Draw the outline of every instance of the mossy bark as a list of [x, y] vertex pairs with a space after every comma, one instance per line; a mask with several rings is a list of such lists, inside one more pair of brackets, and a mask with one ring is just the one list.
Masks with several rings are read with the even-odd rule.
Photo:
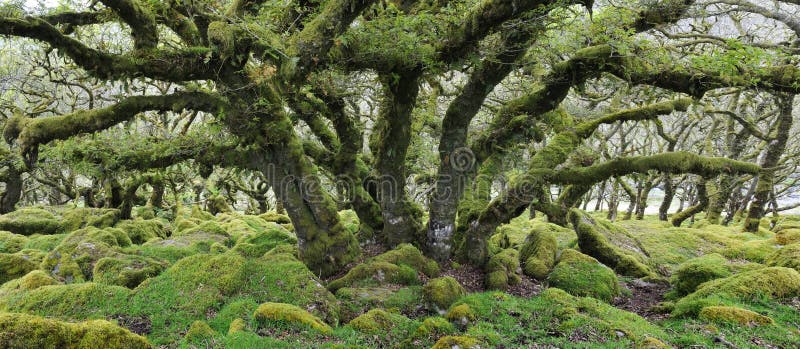
[[707, 206], [709, 201], [707, 193], [707, 187], [706, 180], [702, 179], [696, 184], [697, 192], [697, 203], [684, 210], [681, 211], [674, 214], [671, 220], [671, 225], [678, 227], [687, 219], [691, 218], [696, 214], [702, 212]]

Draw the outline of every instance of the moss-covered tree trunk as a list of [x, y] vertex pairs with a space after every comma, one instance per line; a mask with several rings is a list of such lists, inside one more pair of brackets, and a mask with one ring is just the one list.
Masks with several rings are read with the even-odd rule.
[[696, 185], [697, 194], [696, 196], [697, 202], [693, 205], [682, 211], [675, 213], [672, 218], [671, 223], [673, 226], [678, 227], [687, 219], [691, 218], [696, 214], [702, 212], [707, 206], [709, 201], [707, 193], [706, 183], [706, 179], [701, 179]]
[[637, 201], [635, 213], [636, 220], [643, 220], [644, 216], [648, 203], [649, 194], [652, 190], [655, 184], [655, 180], [653, 176], [647, 176], [642, 185], [640, 189], [637, 197]]
[[778, 119], [774, 127], [774, 135], [767, 146], [765, 154], [760, 164], [762, 168], [758, 175], [757, 182], [753, 196], [753, 200], [750, 205], [744, 227], [745, 231], [752, 232], [758, 231], [759, 223], [764, 214], [765, 207], [768, 202], [770, 193], [773, 189], [776, 169], [774, 168], [779, 162], [785, 150], [789, 135], [793, 122], [793, 115], [792, 117], [794, 94], [780, 94], [778, 98], [779, 110]]
[[664, 197], [659, 207], [658, 215], [660, 221], [668, 221], [668, 212], [671, 205], [673, 201], [675, 193], [673, 180], [669, 173], [664, 173], [662, 180], [664, 190]]
[[13, 211], [21, 198], [23, 186], [22, 173], [12, 165], [9, 165], [8, 168], [4, 174], [5, 190], [0, 196], [0, 214], [7, 213]]

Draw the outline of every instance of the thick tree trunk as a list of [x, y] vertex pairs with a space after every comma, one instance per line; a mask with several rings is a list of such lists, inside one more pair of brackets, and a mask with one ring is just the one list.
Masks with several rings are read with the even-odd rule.
[[0, 197], [0, 214], [8, 213], [14, 210], [22, 195], [23, 183], [21, 172], [9, 166], [5, 177], [5, 190]]
[[775, 171], [774, 167], [779, 163], [781, 157], [784, 153], [793, 121], [792, 115], [794, 95], [792, 94], [779, 95], [778, 101], [780, 110], [775, 128], [775, 137], [769, 143], [767, 147], [766, 152], [760, 164], [762, 168], [757, 179], [758, 182], [753, 195], [753, 200], [749, 208], [747, 217], [744, 224], [744, 230], [750, 232], [757, 232], [760, 220], [764, 214], [764, 209], [769, 199], [769, 195], [773, 188], [775, 176]]

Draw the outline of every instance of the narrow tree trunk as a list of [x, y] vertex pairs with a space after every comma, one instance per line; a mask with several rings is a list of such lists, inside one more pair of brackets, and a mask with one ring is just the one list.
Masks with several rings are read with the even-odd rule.
[[662, 181], [664, 188], [664, 197], [660, 206], [659, 207], [659, 220], [664, 221], [668, 221], [668, 212], [673, 200], [675, 194], [674, 185], [671, 177], [669, 173], [664, 173]]
[[701, 212], [705, 209], [708, 204], [708, 197], [706, 189], [706, 185], [705, 180], [700, 180], [697, 185], [697, 203], [683, 211], [675, 213], [672, 218], [671, 222], [673, 226], [678, 227], [687, 219], [692, 217], [696, 214]]
[[8, 213], [14, 210], [22, 195], [23, 183], [21, 172], [9, 165], [6, 173], [5, 184], [5, 190], [0, 197], [0, 214]]

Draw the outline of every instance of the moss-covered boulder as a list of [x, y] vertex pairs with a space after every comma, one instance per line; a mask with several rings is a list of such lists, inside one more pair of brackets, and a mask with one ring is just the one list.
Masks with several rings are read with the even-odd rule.
[[395, 312], [409, 315], [418, 313], [424, 310], [427, 302], [424, 300], [423, 291], [421, 286], [415, 286], [397, 287], [393, 285], [378, 287], [359, 287], [355, 288], [347, 287], [341, 288], [336, 291], [336, 297], [341, 302], [340, 315], [340, 321], [347, 322], [373, 308], [383, 308]]
[[420, 283], [418, 273], [422, 273], [430, 277], [438, 275], [439, 267], [436, 262], [426, 257], [415, 247], [409, 244], [402, 244], [394, 249], [374, 257], [365, 262], [353, 268], [341, 278], [332, 281], [328, 284], [328, 288], [333, 291], [346, 287], [373, 287], [387, 284], [416, 285]]
[[439, 265], [433, 260], [424, 256], [417, 248], [410, 244], [400, 244], [394, 249], [386, 252], [377, 256], [373, 257], [373, 261], [387, 262], [398, 265], [407, 265], [429, 277], [434, 277], [438, 275], [439, 271]]
[[433, 305], [435, 309], [442, 311], [446, 309], [459, 298], [467, 294], [467, 290], [454, 278], [446, 275], [445, 277], [435, 278], [428, 281], [423, 288], [424, 299], [429, 303]]
[[227, 334], [231, 335], [235, 333], [245, 331], [247, 328], [247, 324], [244, 320], [240, 318], [236, 318], [230, 323], [229, 328]]
[[445, 317], [450, 321], [458, 324], [463, 327], [476, 319], [475, 313], [470, 306], [471, 305], [464, 303], [466, 304], [459, 304], [450, 308]]
[[774, 252], [766, 258], [766, 264], [769, 266], [788, 267], [800, 271], [800, 243], [795, 243], [783, 247]]
[[550, 286], [561, 289], [573, 295], [593, 297], [605, 301], [609, 301], [621, 294], [621, 290], [619, 285], [619, 281], [613, 270], [600, 263], [596, 259], [572, 249], [567, 249], [562, 252], [558, 263], [549, 275], [547, 280]]
[[87, 227], [71, 233], [53, 250], [44, 258], [41, 268], [67, 283], [91, 280], [95, 263], [104, 257], [121, 255], [118, 248], [132, 244], [130, 238], [122, 230], [114, 228], [99, 229], [94, 227]]
[[38, 265], [21, 255], [17, 254], [0, 253], [0, 284], [23, 276], [36, 269], [37, 269]]
[[313, 329], [325, 334], [332, 334], [332, 328], [320, 319], [307, 311], [297, 306], [289, 304], [268, 302], [260, 305], [253, 314], [253, 318], [258, 322], [260, 326], [268, 326], [270, 322], [275, 322], [284, 323], [290, 325], [302, 325]]
[[782, 267], [769, 267], [736, 274], [725, 278], [713, 280], [703, 284], [694, 292], [676, 302], [672, 315], [676, 316], [697, 315], [701, 309], [708, 306], [727, 305], [732, 302], [750, 300], [758, 297], [779, 298], [795, 297], [800, 296], [800, 273], [793, 269]]
[[482, 349], [482, 342], [475, 338], [468, 336], [444, 336], [437, 341], [431, 349], [452, 349], [456, 348], [461, 349]]
[[26, 236], [21, 235], [12, 233], [8, 231], [0, 231], [0, 253], [12, 253], [17, 252], [23, 249], [29, 240]]
[[93, 282], [122, 286], [130, 288], [134, 288], [147, 278], [154, 277], [164, 270], [168, 266], [166, 262], [158, 261], [152, 258], [134, 255], [120, 255], [113, 257], [105, 257], [98, 260], [93, 269]]
[[288, 216], [284, 214], [280, 214], [273, 211], [269, 211], [258, 216], [258, 217], [268, 222], [272, 222], [280, 224], [291, 224], [291, 220]]
[[795, 228], [791, 229], [785, 229], [778, 231], [775, 235], [776, 242], [782, 245], [788, 245], [796, 243], [800, 243], [800, 228]]
[[264, 222], [269, 224], [267, 227], [263, 227], [259, 230], [248, 234], [243, 234], [236, 242], [232, 249], [234, 251], [241, 254], [246, 257], [258, 257], [271, 250], [280, 244], [293, 245], [297, 244], [297, 239], [295, 235], [281, 226], [277, 224], [269, 222]]
[[515, 249], [510, 248], [501, 251], [490, 258], [486, 268], [487, 273], [486, 278], [486, 287], [490, 289], [499, 290], [506, 290], [509, 286], [518, 284], [521, 280], [519, 274], [520, 270], [519, 257], [519, 252]]
[[30, 207], [28, 208], [22, 208], [4, 215], [0, 216], [0, 230], [7, 231], [17, 234], [26, 236], [36, 234], [42, 234], [46, 235], [53, 234], [57, 234], [63, 231], [60, 221], [50, 212], [40, 208]]
[[[4, 285], [0, 299], [0, 308], [4, 311], [29, 313], [67, 319], [103, 318], [121, 311], [127, 306], [131, 291], [127, 288], [90, 282], [73, 284], [63, 284], [41, 285], [36, 287], [32, 284], [27, 287], [18, 284], [13, 287], [5, 288], [14, 282]], [[46, 279], [38, 277], [29, 281], [34, 282], [53, 282]]]
[[554, 234], [546, 230], [533, 230], [527, 237], [524, 243], [520, 249], [520, 260], [525, 274], [542, 281], [547, 276], [554, 266], [558, 247], [558, 242]]
[[87, 227], [91, 227], [104, 228], [113, 226], [120, 220], [120, 212], [118, 209], [96, 208], [71, 208], [60, 211], [62, 217], [61, 221], [64, 232], [69, 232]]
[[92, 349], [96, 348], [125, 349], [152, 348], [146, 339], [110, 322], [102, 320], [93, 320], [80, 323], [69, 323], [31, 315], [14, 313], [0, 313], [0, 347], [7, 348], [59, 348]]
[[391, 330], [396, 327], [403, 325], [411, 321], [403, 315], [390, 312], [383, 309], [372, 309], [350, 321], [348, 325], [361, 332], [368, 333], [384, 333]]
[[129, 237], [133, 244], [142, 244], [152, 239], [159, 238], [167, 238], [170, 234], [162, 220], [154, 219], [145, 220], [143, 219], [136, 219], [134, 220], [125, 220], [118, 223], [115, 227], [124, 231]]
[[[621, 229], [608, 222], [597, 221], [587, 213], [577, 209], [572, 209], [569, 214], [569, 218], [578, 236], [578, 244], [582, 252], [593, 257], [622, 275], [634, 277], [643, 277], [655, 275], [651, 269], [642, 263], [642, 257], [629, 251], [638, 251], [642, 254], [646, 254], [638, 241], [623, 232], [619, 231]], [[618, 246], [626, 246], [625, 250]]]
[[714, 322], [724, 322], [745, 325], [766, 325], [771, 324], [775, 321], [768, 317], [746, 309], [730, 306], [711, 306], [707, 307], [704, 307], [700, 312], [698, 317], [703, 320]]
[[208, 340], [212, 338], [218, 334], [204, 321], [197, 320], [193, 322], [188, 329], [184, 337], [187, 342], [199, 342]]
[[726, 277], [732, 275], [728, 265], [728, 260], [719, 254], [714, 253], [692, 259], [679, 265], [676, 269], [671, 278], [672, 283], [675, 295], [680, 296], [686, 295], [695, 291], [700, 284], [712, 280]]
[[419, 327], [415, 331], [412, 336], [413, 339], [426, 337], [429, 338], [434, 338], [455, 333], [456, 330], [452, 323], [445, 318], [436, 316], [438, 317], [429, 317], [424, 319]]
[[59, 284], [58, 282], [41, 270], [34, 270], [19, 278], [14, 279], [5, 283], [0, 286], [0, 299], [8, 295], [17, 293], [21, 291], [29, 291], [43, 286]]

